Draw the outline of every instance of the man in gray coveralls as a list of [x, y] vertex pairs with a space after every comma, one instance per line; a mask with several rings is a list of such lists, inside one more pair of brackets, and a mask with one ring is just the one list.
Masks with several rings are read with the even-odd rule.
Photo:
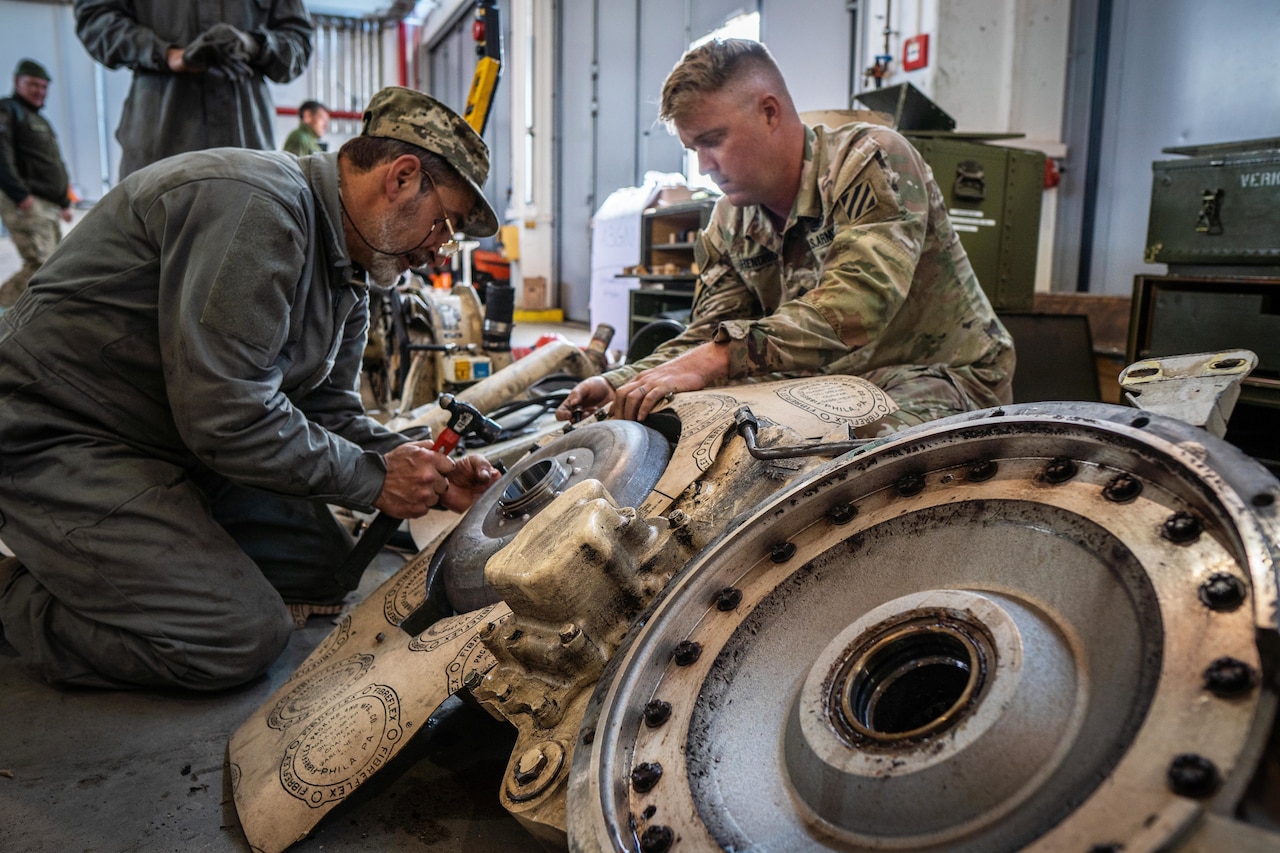
[[433, 263], [456, 228], [480, 237], [497, 231], [496, 217], [481, 192], [489, 167], [487, 146], [460, 117], [428, 95], [391, 87], [370, 100], [362, 133], [336, 152], [298, 158], [286, 153], [224, 149], [185, 154], [137, 171], [105, 196], [61, 244], [14, 308], [0, 317], [0, 537], [18, 556], [0, 563], [0, 616], [6, 636], [35, 674], [53, 683], [90, 686], [171, 685], [210, 691], [247, 681], [264, 671], [283, 649], [293, 626], [285, 601], [333, 604], [347, 592], [333, 577], [351, 545], [332, 515], [328, 503], [412, 518], [437, 505], [463, 511], [498, 475], [477, 455], [456, 462], [365, 417], [356, 387], [368, 321], [368, 286], [391, 286], [405, 269]]
[[119, 177], [173, 154], [224, 146], [268, 150], [274, 149], [274, 107], [268, 80], [285, 84], [304, 72], [312, 52], [313, 24], [304, 0], [259, 0], [235, 2], [216, 0], [75, 0], [76, 32], [90, 56], [110, 69], [129, 68], [133, 75], [116, 134], [122, 149]]

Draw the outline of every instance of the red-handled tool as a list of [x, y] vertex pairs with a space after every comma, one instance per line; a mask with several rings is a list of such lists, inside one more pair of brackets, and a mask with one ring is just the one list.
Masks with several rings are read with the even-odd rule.
[[[455, 395], [444, 393], [438, 397], [439, 406], [450, 413], [450, 420], [430, 448], [434, 452], [448, 454], [455, 450], [464, 435], [474, 432], [480, 435], [489, 443], [496, 441], [503, 430], [500, 424], [487, 417], [472, 405], [456, 399]], [[345, 589], [355, 589], [363, 573], [377, 553], [381, 551], [400, 527], [403, 520], [379, 511], [361, 535], [346, 559], [335, 574], [335, 579]]]
[[458, 400], [453, 394], [443, 393], [438, 398], [438, 405], [451, 414], [447, 425], [436, 439], [431, 448], [434, 452], [453, 453], [464, 434], [471, 432], [479, 434], [486, 442], [491, 443], [497, 440], [501, 433], [502, 428], [500, 424], [487, 417], [472, 405]]

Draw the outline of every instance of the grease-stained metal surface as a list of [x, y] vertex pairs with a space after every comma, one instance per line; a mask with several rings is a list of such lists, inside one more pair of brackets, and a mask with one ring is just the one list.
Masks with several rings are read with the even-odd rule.
[[[509, 762], [495, 789], [502, 805], [545, 845], [579, 851], [748, 850], [1193, 850], [1280, 843], [1263, 825], [1280, 813], [1255, 785], [1275, 716], [1277, 482], [1265, 469], [1202, 429], [1146, 411], [1091, 404], [1012, 405], [924, 425], [834, 459], [756, 459], [732, 429], [734, 406], [751, 395], [762, 447], [837, 440], [847, 427], [826, 419], [831, 395], [756, 386], [735, 398], [725, 389], [675, 399], [677, 451], [640, 507], [623, 506], [596, 477], [571, 477], [566, 446], [604, 424], [582, 424], [544, 445], [520, 480], [506, 479], [480, 525], [519, 520], [517, 532], [485, 559], [484, 584], [502, 604], [419, 629], [429, 574], [440, 570], [443, 534], [380, 599], [357, 608], [363, 640], [307, 665], [254, 720], [269, 742], [255, 760], [256, 778], [272, 777], [236, 802], [261, 825], [267, 816], [310, 810], [279, 773], [337, 766], [390, 717], [391, 696], [416, 719], [459, 689], [517, 731]], [[272, 826], [268, 850], [288, 845], [288, 832]], [[1212, 817], [1211, 812], [1259, 815], [1253, 822]]]
[[460, 611], [475, 609], [500, 601], [496, 592], [484, 582], [485, 563], [557, 496], [575, 484], [590, 479], [600, 482], [621, 506], [636, 506], [649, 494], [669, 463], [672, 451], [665, 438], [652, 429], [633, 421], [609, 421], [586, 424], [531, 452], [514, 465], [499, 487], [487, 491], [470, 510], [440, 548], [448, 600]]
[[[1142, 412], [1100, 406], [1055, 404], [995, 410], [920, 427], [792, 486], [698, 556], [672, 584], [600, 682], [584, 722], [597, 736], [574, 757], [569, 797], [571, 849], [585, 851], [656, 849], [670, 839], [671, 849], [932, 850], [1165, 848], [1202, 825], [1208, 798], [1227, 792], [1238, 799], [1259, 760], [1258, 732], [1270, 730], [1274, 697], [1248, 674], [1263, 666], [1256, 631], [1275, 635], [1275, 480], [1253, 461], [1199, 429]], [[831, 697], [852, 690], [851, 714], [881, 702], [889, 721], [877, 742], [840, 733]], [[902, 675], [922, 666], [964, 668], [985, 655], [985, 679], [970, 696], [967, 671], [949, 692], [933, 678], [925, 690]], [[976, 626], [984, 653], [941, 640], [941, 627]], [[662, 766], [661, 780], [643, 790], [628, 781], [637, 766]], [[900, 696], [934, 703], [924, 719], [904, 714]], [[725, 612], [714, 603], [726, 586], [743, 592], [739, 606]], [[680, 666], [672, 653], [690, 642], [703, 649], [696, 662]], [[660, 726], [649, 725], [645, 709], [657, 701], [671, 706]], [[1206, 585], [1237, 604], [1221, 609], [1204, 602]], [[858, 655], [865, 648], [891, 648], [879, 658]], [[1215, 671], [1229, 688], [1213, 690]], [[887, 629], [915, 624], [906, 636]]]

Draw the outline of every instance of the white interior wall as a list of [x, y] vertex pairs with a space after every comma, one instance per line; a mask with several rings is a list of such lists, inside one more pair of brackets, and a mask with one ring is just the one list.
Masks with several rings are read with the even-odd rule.
[[[1062, 138], [1070, 6], [1058, 0], [901, 0], [870, 0], [865, 49], [868, 57], [883, 53], [886, 13], [890, 31], [889, 54], [894, 57], [884, 85], [909, 82], [926, 94], [957, 121], [957, 131], [1023, 133], [1024, 138], [997, 143], [1037, 150], [1057, 159], [1067, 154]], [[1047, 188], [1043, 194], [1035, 290], [1050, 291], [1058, 191]], [[929, 34], [928, 65], [912, 71], [901, 70], [904, 40], [922, 33]]]
[[1215, 4], [1196, 0], [1124, 0], [1114, 5], [1098, 176], [1099, 192], [1093, 232], [1094, 240], [1088, 287], [1091, 292], [1130, 295], [1135, 275], [1162, 275], [1167, 267], [1143, 262], [1151, 194], [1153, 161], [1179, 158], [1161, 152], [1165, 147], [1272, 138], [1280, 136], [1280, 49], [1280, 4], [1272, 0], [1224, 0]]

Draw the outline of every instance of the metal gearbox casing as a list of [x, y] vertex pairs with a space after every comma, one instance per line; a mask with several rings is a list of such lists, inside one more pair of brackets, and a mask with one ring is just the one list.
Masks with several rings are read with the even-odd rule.
[[[663, 477], [640, 509], [621, 505], [595, 477], [568, 483], [487, 560], [483, 579], [501, 603], [442, 620], [411, 636], [401, 628], [421, 601], [426, 567], [443, 536], [356, 611], [232, 742], [236, 801], [252, 844], [280, 851], [350, 789], [311, 783], [378, 769], [362, 748], [371, 723], [382, 719], [383, 763], [447, 696], [462, 690], [519, 732], [498, 793], [503, 806], [546, 845], [582, 853], [747, 850], [827, 851], [1152, 850], [1275, 849], [1280, 797], [1261, 767], [1270, 764], [1277, 697], [1279, 483], [1263, 467], [1203, 429], [1157, 413], [1101, 404], [1055, 403], [1003, 407], [928, 423], [829, 458], [813, 454], [821, 444], [844, 451], [857, 442], [804, 438], [760, 413], [769, 401], [757, 391], [755, 417], [727, 420], [728, 394], [675, 403], [685, 441], [714, 414], [716, 425], [696, 439], [698, 467], [682, 478]], [[800, 413], [847, 400], [826, 384], [784, 389]], [[801, 456], [770, 458], [787, 447]]]
[[1256, 776], [1275, 717], [1277, 482], [1264, 468], [1206, 432], [1170, 418], [1113, 406], [1059, 403], [1007, 407], [926, 424], [808, 475], [765, 503], [694, 558], [666, 588], [599, 681], [583, 722], [584, 737], [573, 759], [566, 812], [573, 851], [831, 850], [852, 851], [1274, 849], [1275, 792]]

